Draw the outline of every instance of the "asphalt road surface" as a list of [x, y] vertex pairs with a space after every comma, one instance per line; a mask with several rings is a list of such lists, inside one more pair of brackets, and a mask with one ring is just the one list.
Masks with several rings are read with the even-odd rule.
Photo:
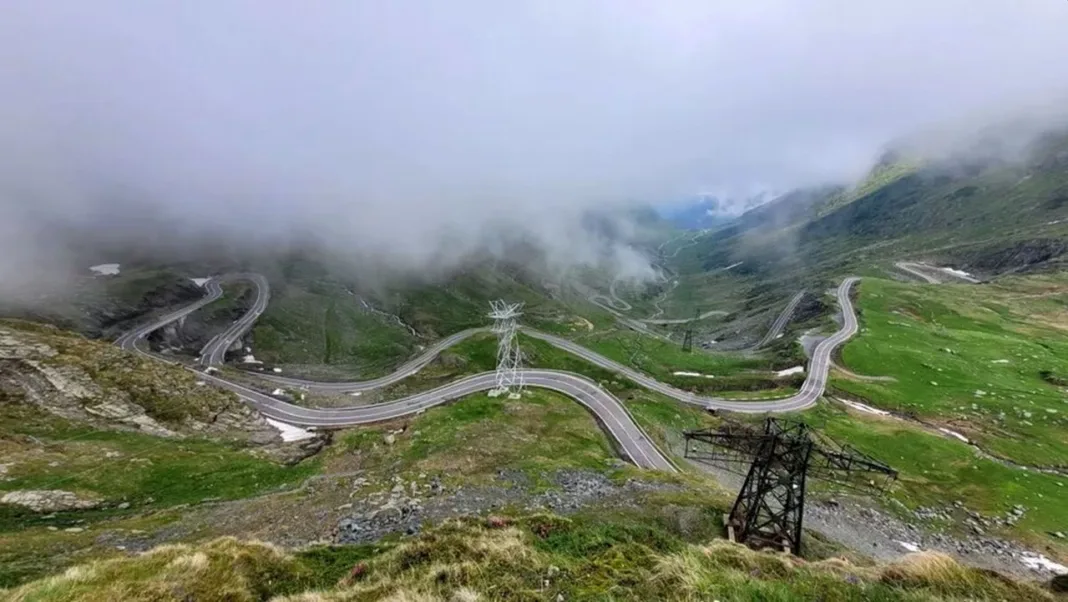
[[252, 307], [240, 318], [232, 324], [222, 333], [213, 337], [203, 349], [199, 361], [204, 366], [220, 365], [224, 363], [227, 350], [252, 327], [255, 322], [266, 309], [270, 296], [268, 283], [265, 277], [259, 274], [251, 273], [243, 273], [221, 277], [219, 281], [230, 281], [243, 280], [251, 282], [256, 288], [256, 297]]
[[791, 318], [798, 305], [804, 296], [806, 291], [802, 290], [797, 293], [788, 303], [786, 307], [782, 310], [765, 335], [752, 349], [758, 349], [766, 345], [776, 338], [782, 331]]
[[923, 269], [923, 264], [919, 264], [907, 262], [898, 262], [893, 265], [900, 270], [920, 279], [924, 282], [932, 284], [938, 284], [942, 281], [930, 275], [926, 270]]
[[952, 280], [966, 282], [972, 284], [980, 284], [982, 281], [965, 272], [946, 267], [940, 267], [918, 262], [898, 262], [893, 265], [899, 269], [909, 274], [917, 277], [928, 283], [937, 284]]
[[[342, 393], [372, 390], [396, 383], [419, 371], [444, 350], [480, 332], [488, 332], [487, 328], [477, 328], [459, 332], [439, 341], [392, 373], [376, 379], [362, 381], [332, 382], [316, 381], [265, 374], [259, 376], [278, 384], [310, 391], [328, 393]], [[620, 374], [651, 389], [655, 386], [665, 387], [658, 390], [678, 399], [687, 394], [660, 383], [654, 379], [566, 339], [524, 327], [523, 332], [587, 360], [599, 366]], [[795, 295], [778, 316], [765, 336], [753, 349], [757, 349], [781, 333], [805, 293], [801, 291]], [[700, 398], [714, 404], [724, 400], [714, 398]], [[676, 393], [667, 393], [668, 389]]]
[[[524, 328], [527, 334], [541, 339], [597, 365], [620, 374], [643, 386], [683, 402], [711, 408], [753, 413], [793, 411], [812, 406], [824, 391], [833, 349], [857, 332], [857, 322], [848, 293], [858, 278], [846, 278], [838, 288], [837, 295], [844, 319], [843, 328], [817, 345], [809, 364], [808, 376], [798, 394], [780, 400], [743, 402], [701, 396], [672, 387], [565, 339]], [[494, 373], [483, 373], [461, 379], [438, 388], [386, 403], [344, 408], [321, 409], [298, 406], [248, 388], [215, 375], [198, 372], [199, 377], [233, 392], [268, 417], [297, 426], [328, 428], [365, 424], [407, 416], [460, 397], [493, 389], [496, 384]], [[567, 372], [529, 369], [522, 371], [525, 385], [553, 390], [568, 395], [589, 409], [617, 443], [622, 453], [642, 468], [676, 471], [671, 463], [634, 421], [618, 399], [584, 376]], [[384, 386], [409, 376], [430, 362], [438, 353], [481, 330], [474, 329], [457, 333], [439, 342], [392, 374], [375, 380], [356, 383], [325, 383], [265, 375], [272, 382], [322, 391], [358, 391]], [[219, 298], [222, 293], [218, 278], [204, 283], [209, 295], [195, 303], [157, 319], [122, 336], [116, 341], [123, 349], [156, 358], [139, 344], [149, 333], [185, 316]], [[261, 276], [256, 282], [258, 295], [253, 308], [206, 348], [202, 358], [210, 359], [220, 348], [225, 355], [225, 339], [234, 340], [251, 325], [266, 306], [270, 290]]]
[[[190, 369], [202, 379], [236, 394], [267, 417], [298, 426], [320, 428], [334, 428], [379, 422], [419, 413], [431, 407], [475, 393], [496, 388], [496, 374], [489, 372], [467, 377], [435, 389], [386, 403], [347, 408], [320, 409], [298, 406], [209, 373]], [[523, 378], [526, 385], [556, 391], [572, 398], [589, 409], [616, 443], [620, 453], [641, 468], [675, 472], [676, 468], [633, 420], [620, 401], [591, 380], [576, 374], [543, 370], [523, 370]], [[210, 279], [205, 285], [208, 295], [188, 306], [160, 317], [121, 336], [116, 342], [122, 349], [154, 359], [167, 360], [151, 353], [141, 342], [153, 331], [179, 319], [222, 297], [220, 281], [237, 277]], [[388, 384], [415, 372], [431, 360], [442, 350], [477, 332], [471, 329], [448, 337], [386, 379], [378, 379], [378, 384], [360, 383], [365, 389]], [[258, 297], [252, 309], [217, 338], [235, 340], [264, 310], [269, 293], [266, 281], [260, 275], [257, 284]], [[200, 357], [209, 359], [215, 352], [220, 359], [229, 345], [222, 340], [213, 340]]]
[[[235, 393], [266, 416], [290, 424], [307, 427], [332, 428], [380, 422], [420, 413], [429, 408], [479, 392], [490, 391], [496, 387], [496, 375], [491, 371], [463, 378], [438, 388], [385, 403], [343, 408], [318, 409], [295, 405], [247, 388], [211, 374], [201, 374], [200, 377]], [[567, 395], [589, 409], [609, 435], [614, 439], [621, 453], [639, 467], [673, 472], [677, 470], [673, 465], [633, 420], [620, 401], [591, 380], [573, 373], [530, 369], [521, 371], [526, 386], [549, 389]]]
[[807, 377], [798, 394], [778, 400], [762, 401], [733, 401], [721, 398], [703, 396], [678, 389], [596, 353], [566, 339], [524, 328], [526, 334], [541, 339], [578, 356], [598, 366], [619, 374], [646, 388], [663, 394], [682, 402], [712, 408], [748, 413], [780, 412], [801, 410], [814, 404], [824, 392], [832, 353], [837, 346], [857, 332], [857, 322], [849, 295], [852, 287], [859, 279], [852, 276], [844, 280], [837, 290], [837, 297], [844, 319], [843, 326], [835, 333], [817, 345], [809, 362]]
[[139, 351], [137, 344], [152, 332], [182, 318], [191, 313], [220, 298], [224, 294], [219, 281], [215, 279], [208, 279], [203, 286], [208, 293], [203, 298], [183, 308], [167, 314], [120, 336], [115, 342], [121, 348], [128, 351]]

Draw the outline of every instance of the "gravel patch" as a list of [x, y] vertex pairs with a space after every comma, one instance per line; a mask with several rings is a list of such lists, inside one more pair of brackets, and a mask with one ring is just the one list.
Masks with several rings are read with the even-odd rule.
[[549, 490], [535, 491], [528, 477], [521, 472], [501, 470], [492, 485], [458, 487], [449, 491], [439, 478], [422, 475], [415, 480], [406, 481], [400, 477], [393, 477], [391, 489], [373, 493], [352, 503], [351, 513], [337, 523], [334, 540], [338, 543], [360, 543], [373, 541], [392, 533], [415, 534], [425, 523], [437, 524], [450, 517], [482, 514], [505, 507], [518, 508], [531, 511], [547, 510], [560, 514], [570, 513], [590, 504], [637, 507], [634, 495], [642, 492], [678, 490], [679, 486], [629, 479], [621, 484], [613, 483], [605, 475], [591, 471], [566, 470], [557, 472], [549, 477], [554, 486]]

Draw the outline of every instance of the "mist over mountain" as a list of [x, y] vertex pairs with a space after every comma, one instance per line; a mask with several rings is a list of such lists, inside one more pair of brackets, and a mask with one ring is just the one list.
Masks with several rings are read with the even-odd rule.
[[669, 204], [661, 209], [662, 216], [678, 228], [696, 230], [710, 228], [720, 224], [726, 223], [748, 211], [765, 204], [782, 195], [780, 192], [769, 190], [760, 190], [753, 193], [736, 196], [725, 193], [703, 193], [679, 203]]
[[[106, 249], [189, 256], [314, 243], [358, 262], [374, 262], [379, 273], [438, 275], [462, 265], [470, 257], [536, 246], [552, 270], [593, 263], [637, 279], [652, 274], [647, 261], [630, 243], [641, 227], [625, 217], [608, 230], [588, 228], [590, 211], [631, 215], [631, 208], [708, 189], [745, 190], [759, 182], [776, 191], [861, 178], [887, 140], [979, 109], [1058, 97], [1068, 86], [1060, 60], [1068, 52], [1061, 25], [1068, 6], [1037, 0], [1001, 5], [952, 0], [933, 7], [910, 2], [871, 6], [822, 0], [804, 5], [775, 0], [727, 6], [686, 1], [655, 9], [639, 3], [500, 3], [477, 1], [413, 7], [404, 3], [326, 2], [298, 8], [276, 3], [223, 2], [208, 11], [189, 3], [42, 3], [14, 0], [4, 5], [0, 32], [0, 294], [31, 292], [108, 258]], [[737, 205], [720, 201], [713, 212], [737, 213]]]

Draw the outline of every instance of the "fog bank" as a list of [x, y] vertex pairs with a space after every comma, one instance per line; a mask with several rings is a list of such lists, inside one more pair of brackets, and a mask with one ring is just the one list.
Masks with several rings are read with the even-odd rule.
[[67, 232], [97, 232], [102, 238], [174, 245], [214, 238], [267, 244], [308, 232], [333, 248], [412, 272], [448, 269], [472, 253], [507, 247], [510, 239], [537, 240], [555, 265], [602, 262], [635, 277], [650, 273], [642, 257], [617, 240], [589, 235], [581, 216], [638, 201], [655, 203], [709, 189], [743, 190], [758, 184], [775, 189], [854, 178], [865, 171], [887, 139], [988, 107], [1011, 107], [1068, 90], [1068, 36], [1063, 35], [1068, 3], [1032, 0], [1004, 3], [964, 1], [878, 3], [768, 0], [742, 3], [605, 1], [575, 2], [315, 2], [44, 2], [9, 0], [0, 10], [0, 284], [13, 291], [85, 261], [63, 240]]

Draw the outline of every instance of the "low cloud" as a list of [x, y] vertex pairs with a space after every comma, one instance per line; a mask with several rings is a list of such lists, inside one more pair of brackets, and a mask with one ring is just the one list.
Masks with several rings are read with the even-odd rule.
[[580, 2], [266, 2], [46, 3], [10, 0], [0, 19], [0, 274], [1, 292], [28, 287], [86, 258], [70, 240], [141, 241], [145, 244], [218, 242], [273, 243], [304, 232], [354, 256], [374, 258], [405, 272], [447, 269], [473, 253], [536, 240], [553, 266], [604, 261], [634, 278], [651, 272], [642, 257], [613, 237], [590, 235], [583, 216], [715, 189], [744, 190], [759, 184], [778, 190], [857, 177], [889, 138], [990, 106], [1005, 107], [1062, 93], [1068, 85], [1064, 2], [976, 3], [972, 1], [872, 3], [769, 0], [745, 3], [602, 1]]

